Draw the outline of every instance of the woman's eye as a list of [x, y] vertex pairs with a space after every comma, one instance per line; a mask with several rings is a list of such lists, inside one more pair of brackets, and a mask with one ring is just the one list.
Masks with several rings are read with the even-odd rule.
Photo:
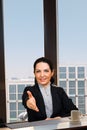
[[41, 70], [36, 70], [36, 73], [39, 73], [40, 71]]
[[49, 70], [44, 70], [44, 72], [49, 72]]
[[[38, 73], [42, 72], [39, 70], [34, 71], [37, 73]], [[47, 70], [43, 70], [43, 72], [49, 72], [49, 70], [45, 69]]]

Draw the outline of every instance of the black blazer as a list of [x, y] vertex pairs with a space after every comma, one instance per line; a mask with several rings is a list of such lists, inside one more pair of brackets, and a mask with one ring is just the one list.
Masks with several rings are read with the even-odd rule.
[[[45, 108], [45, 106], [42, 94], [41, 93], [38, 85], [37, 84], [33, 86], [29, 86], [25, 88], [22, 96], [22, 103], [27, 110], [28, 116], [28, 121], [34, 121], [43, 120], [47, 118]], [[51, 85], [52, 103], [53, 101], [53, 112], [51, 116], [51, 118], [58, 116], [63, 117], [70, 116], [70, 114], [71, 110], [75, 110], [75, 109], [77, 110], [78, 108], [73, 104], [72, 100], [68, 97], [63, 88], [54, 86], [55, 85]], [[36, 100], [37, 107], [39, 108], [39, 112], [35, 112], [35, 111], [30, 109], [26, 106], [26, 102], [28, 98], [27, 92], [28, 90], [31, 91]]]

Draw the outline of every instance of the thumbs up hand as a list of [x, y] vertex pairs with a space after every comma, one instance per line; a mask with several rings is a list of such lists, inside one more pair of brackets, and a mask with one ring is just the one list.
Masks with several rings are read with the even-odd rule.
[[27, 107], [31, 109], [36, 111], [37, 113], [39, 111], [38, 107], [37, 107], [35, 98], [34, 97], [30, 91], [27, 91], [28, 96], [29, 98], [26, 103]]

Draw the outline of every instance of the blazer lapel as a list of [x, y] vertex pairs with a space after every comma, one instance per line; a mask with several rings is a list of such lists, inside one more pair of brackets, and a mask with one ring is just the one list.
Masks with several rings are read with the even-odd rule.
[[52, 97], [53, 109], [53, 113], [52, 116], [54, 113], [55, 112], [57, 111], [57, 104], [56, 99], [57, 97], [56, 96], [57, 94], [55, 93], [57, 93], [55, 88], [52, 86], [51, 87], [51, 91]]

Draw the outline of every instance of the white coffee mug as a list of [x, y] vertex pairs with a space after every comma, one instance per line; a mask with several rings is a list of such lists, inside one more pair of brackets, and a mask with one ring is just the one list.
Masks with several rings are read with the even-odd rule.
[[80, 121], [80, 116], [81, 114], [79, 110], [72, 110], [71, 113], [71, 121]]

